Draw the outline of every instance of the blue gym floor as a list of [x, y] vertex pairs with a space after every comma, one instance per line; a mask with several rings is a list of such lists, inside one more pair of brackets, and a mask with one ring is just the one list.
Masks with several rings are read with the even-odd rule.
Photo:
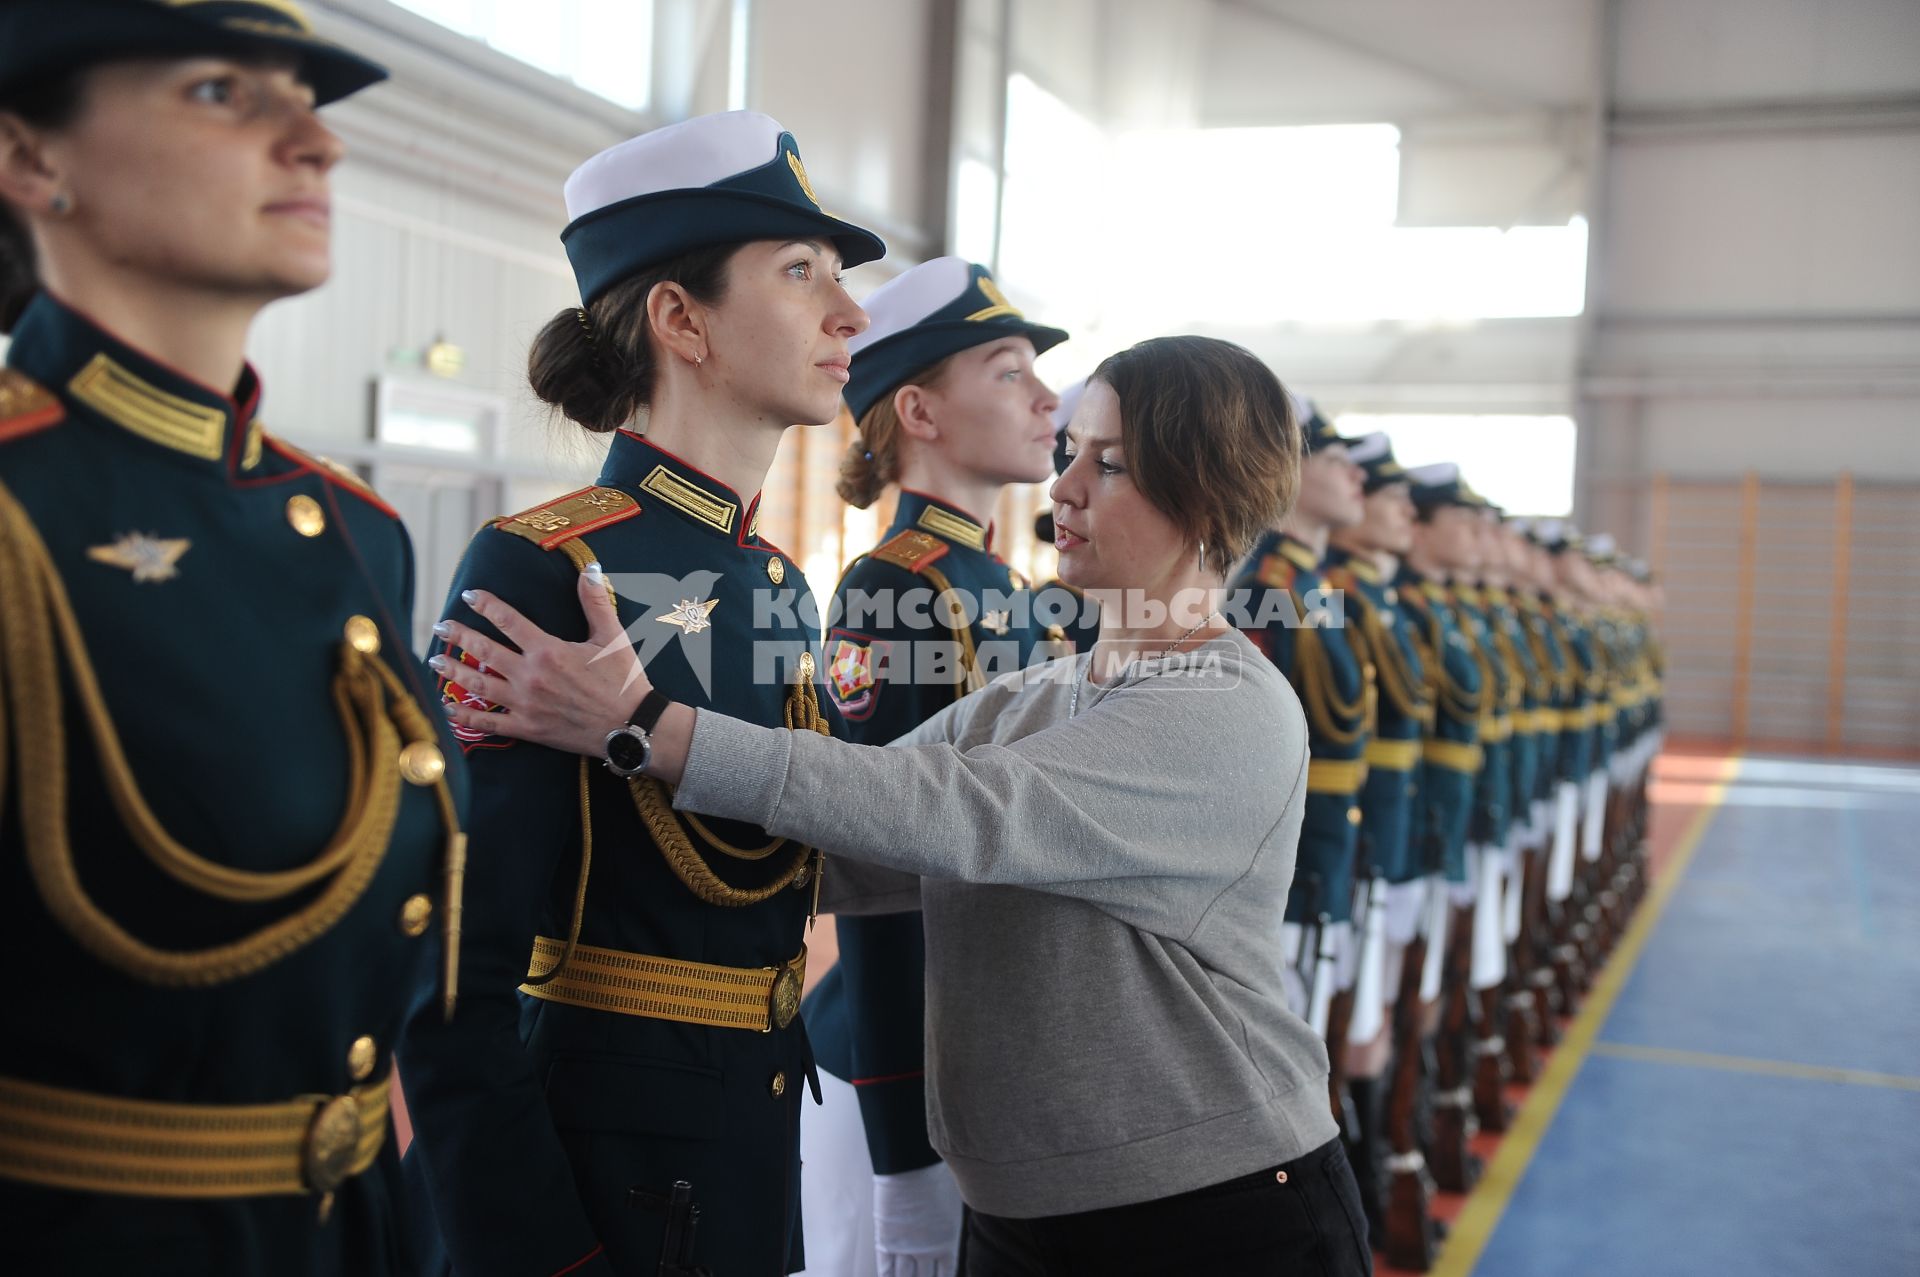
[[1741, 758], [1607, 1018], [1514, 1189], [1472, 1271], [1479, 1277], [1651, 1277], [1757, 1273], [1777, 1277], [1920, 1277], [1920, 769], [1761, 756]]

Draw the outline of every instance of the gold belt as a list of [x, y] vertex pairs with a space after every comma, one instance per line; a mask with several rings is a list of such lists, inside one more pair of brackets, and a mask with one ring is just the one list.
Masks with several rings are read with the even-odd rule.
[[1368, 742], [1365, 755], [1369, 767], [1400, 772], [1410, 771], [1419, 761], [1422, 743], [1417, 739], [1398, 740], [1388, 739], [1375, 739]]
[[0, 1077], [0, 1175], [38, 1185], [79, 1191], [171, 1198], [216, 1198], [315, 1193], [326, 1195], [373, 1164], [387, 1136], [389, 1084], [384, 1077], [339, 1096], [316, 1095], [257, 1105], [201, 1104], [133, 1100]]
[[1364, 784], [1368, 763], [1364, 758], [1349, 760], [1309, 759], [1307, 789], [1308, 793], [1351, 796], [1357, 793]]
[[1491, 744], [1502, 743], [1510, 738], [1515, 727], [1511, 714], [1502, 713], [1482, 723], [1481, 742]]
[[[773, 967], [737, 968], [645, 955], [577, 943], [562, 972], [541, 984], [523, 984], [520, 991], [540, 999], [595, 1010], [711, 1026], [767, 1032], [788, 1026], [798, 1011], [806, 964], [805, 945], [794, 959]], [[560, 961], [566, 942], [536, 936], [528, 976], [545, 976]]]
[[1443, 740], [1429, 740], [1424, 743], [1423, 755], [1426, 762], [1454, 771], [1470, 773], [1477, 772], [1483, 764], [1483, 751], [1479, 745]]

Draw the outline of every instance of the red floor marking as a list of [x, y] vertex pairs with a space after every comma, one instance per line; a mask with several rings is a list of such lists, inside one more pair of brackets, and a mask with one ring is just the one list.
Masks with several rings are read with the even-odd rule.
[[[1700, 809], [1713, 783], [1721, 777], [1726, 754], [1693, 747], [1678, 749], [1670, 747], [1655, 762], [1649, 792], [1652, 809], [1648, 839], [1651, 870], [1656, 880], [1665, 874], [1677, 844]], [[1467, 1195], [1441, 1192], [1432, 1199], [1432, 1216], [1449, 1224], [1466, 1205]], [[1484, 1160], [1490, 1162], [1503, 1136], [1483, 1132], [1474, 1138], [1470, 1149]], [[1374, 1257], [1375, 1277], [1417, 1277], [1414, 1271], [1390, 1267], [1378, 1251]], [[1511, 1084], [1507, 1089], [1507, 1099], [1516, 1106], [1525, 1098], [1528, 1088]], [[1553, 1050], [1540, 1051], [1536, 1076], [1542, 1074]], [[1570, 1017], [1560, 1018], [1562, 1033], [1571, 1022]]]

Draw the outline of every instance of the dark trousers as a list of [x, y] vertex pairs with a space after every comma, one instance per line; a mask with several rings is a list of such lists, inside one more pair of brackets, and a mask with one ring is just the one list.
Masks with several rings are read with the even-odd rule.
[[1258, 1277], [1262, 1275], [1368, 1277], [1372, 1270], [1366, 1227], [1356, 1183], [1341, 1141], [1337, 1139], [1293, 1161], [1197, 1190], [1140, 1203], [1073, 1214], [1017, 1220], [968, 1210], [960, 1252], [959, 1277], [1168, 1277], [1191, 1274], [1209, 1277]]

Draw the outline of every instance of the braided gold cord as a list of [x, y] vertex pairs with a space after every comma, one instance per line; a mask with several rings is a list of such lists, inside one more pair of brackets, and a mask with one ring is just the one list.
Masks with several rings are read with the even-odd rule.
[[954, 588], [944, 574], [930, 565], [923, 565], [915, 570], [927, 579], [934, 591], [935, 599], [947, 599], [949, 608], [947, 624], [959, 648], [964, 677], [956, 684], [956, 700], [985, 686], [985, 679], [979, 668], [978, 658], [970, 627], [965, 618], [964, 609], [954, 597]]
[[[363, 894], [386, 855], [400, 803], [399, 757], [403, 733], [411, 741], [433, 741], [433, 728], [398, 678], [384, 663], [343, 641], [332, 693], [349, 743], [350, 788], [345, 816], [335, 838], [315, 860], [295, 870], [255, 873], [214, 864], [171, 839], [148, 807], [127, 762], [71, 605], [50, 555], [23, 506], [0, 484], [0, 678], [13, 682], [11, 712], [20, 772], [21, 821], [30, 873], [47, 910], [75, 941], [101, 961], [145, 982], [169, 987], [206, 987], [250, 975], [307, 945], [334, 926]], [[135, 938], [95, 904], [80, 881], [67, 831], [66, 727], [57, 668], [62, 648], [117, 813], [135, 842], [155, 865], [191, 889], [231, 902], [278, 900], [331, 875], [331, 882], [308, 904], [240, 939], [201, 950], [164, 950]], [[449, 842], [449, 870], [459, 834], [444, 775], [436, 785]]]
[[1415, 603], [1416, 608], [1425, 614], [1429, 630], [1428, 643], [1432, 656], [1428, 663], [1432, 671], [1431, 683], [1435, 690], [1435, 704], [1451, 719], [1458, 722], [1478, 721], [1484, 697], [1484, 688], [1468, 691], [1447, 671], [1445, 657], [1445, 630], [1437, 608]]
[[[628, 783], [637, 811], [676, 877], [703, 902], [721, 907], [742, 907], [768, 900], [794, 883], [816, 854], [811, 848], [795, 843], [796, 856], [774, 880], [755, 889], [735, 888], [717, 877], [696, 849], [672, 807], [671, 798], [665, 786], [652, 778], [632, 777]], [[790, 730], [806, 730], [829, 736], [831, 729], [820, 710], [817, 693], [810, 678], [795, 682], [783, 708], [784, 726]], [[706, 836], [706, 825], [695, 822], [694, 827]], [[790, 840], [780, 839], [773, 846], [783, 845]]]
[[1372, 648], [1377, 681], [1389, 700], [1403, 716], [1423, 724], [1431, 722], [1433, 712], [1432, 699], [1424, 683], [1416, 683], [1408, 666], [1406, 657], [1391, 629], [1382, 619], [1379, 610], [1366, 603], [1361, 595], [1363, 622]]
[[731, 887], [711, 871], [678, 821], [665, 786], [653, 778], [633, 777], [627, 781], [638, 813], [676, 877], [702, 902], [721, 907], [743, 907], [763, 902], [792, 885], [813, 854], [809, 848], [799, 844], [793, 861], [772, 881], [760, 887], [749, 889]]

